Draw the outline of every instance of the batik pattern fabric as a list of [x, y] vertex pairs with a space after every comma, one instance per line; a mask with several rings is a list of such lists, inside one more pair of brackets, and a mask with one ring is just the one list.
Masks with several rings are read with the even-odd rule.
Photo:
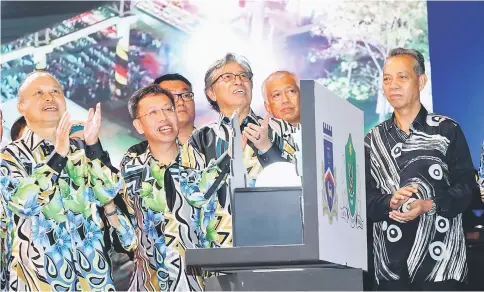
[[[123, 185], [117, 175], [99, 159], [104, 153], [99, 143], [88, 147], [81, 139], [70, 139], [70, 152], [65, 158], [54, 151], [54, 145], [27, 129], [27, 133], [20, 139], [6, 146], [1, 153], [2, 169], [9, 178], [9, 184], [3, 198], [11, 214], [10, 219], [12, 226], [11, 256], [8, 269], [10, 273], [9, 277], [8, 290], [70, 291], [74, 290], [91, 291], [111, 291], [115, 289], [111, 273], [111, 268], [104, 239], [107, 228], [102, 207], [113, 199]], [[121, 225], [116, 231], [123, 245], [129, 250], [136, 246], [133, 227], [127, 217], [118, 212]]]
[[[295, 154], [298, 148], [295, 144], [293, 135], [296, 131], [295, 127], [284, 121], [279, 119], [271, 119], [269, 123], [269, 137], [273, 145], [266, 153], [260, 153], [256, 147], [249, 141], [243, 152], [243, 162], [246, 167], [248, 176], [248, 187], [253, 187], [260, 172], [266, 167], [272, 163], [277, 162], [288, 162], [295, 163]], [[230, 119], [221, 114], [217, 122], [208, 125], [201, 128], [191, 136], [187, 144], [185, 153], [195, 153], [191, 155], [203, 157], [202, 166], [204, 161], [208, 161], [219, 158], [229, 147], [229, 142], [233, 136], [233, 131]], [[215, 227], [217, 232], [216, 247], [232, 247], [232, 221], [230, 207], [229, 185], [225, 184], [218, 192], [218, 202], [215, 214], [217, 219], [217, 223]], [[248, 123], [260, 125], [262, 118], [258, 116], [251, 110], [248, 115], [241, 123], [241, 132]], [[191, 159], [186, 161], [188, 166], [194, 168], [200, 168], [200, 160]]]
[[[393, 117], [372, 129], [365, 138], [367, 185], [367, 215], [373, 223], [373, 244], [375, 271], [377, 281], [392, 281], [409, 278], [412, 283], [437, 282], [449, 280], [464, 281], [467, 273], [466, 249], [462, 223], [462, 213], [469, 205], [473, 195], [479, 193], [475, 179], [473, 166], [468, 146], [462, 131], [456, 122], [444, 116], [429, 113], [423, 106], [410, 128], [410, 134], [405, 133], [396, 124]], [[433, 200], [436, 205], [436, 213], [425, 213], [414, 220], [403, 224], [390, 219], [387, 214], [391, 211], [389, 205], [392, 196], [399, 188], [416, 184], [419, 188], [413, 199]]]
[[10, 221], [11, 216], [11, 212], [8, 208], [4, 200], [4, 193], [8, 191], [8, 187], [9, 183], [8, 177], [0, 170], [0, 235], [0, 291], [7, 291], [7, 288], [9, 276], [9, 271], [8, 266], [10, 258], [11, 252], [11, 240], [13, 235], [12, 228], [13, 223]]
[[123, 158], [121, 165], [121, 174], [125, 182], [123, 197], [131, 215], [132, 223], [135, 227], [138, 246], [134, 253], [134, 271], [129, 290], [134, 291], [202, 291], [204, 287], [203, 277], [200, 270], [193, 269], [189, 270], [185, 263], [185, 252], [187, 248], [201, 248], [210, 247], [216, 238], [215, 223], [215, 208], [217, 204], [216, 191], [224, 182], [230, 167], [230, 159], [228, 155], [217, 164], [213, 161], [197, 170], [182, 166], [182, 159], [200, 159], [184, 152], [180, 146], [178, 157], [169, 165], [162, 165], [152, 154], [146, 141], [130, 148]]

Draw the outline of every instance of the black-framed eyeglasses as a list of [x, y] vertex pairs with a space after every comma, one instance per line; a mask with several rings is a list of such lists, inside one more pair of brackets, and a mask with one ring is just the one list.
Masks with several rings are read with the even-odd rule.
[[181, 98], [183, 101], [188, 102], [193, 101], [194, 97], [194, 93], [192, 92], [184, 92], [186, 93], [175, 94], [171, 94], [174, 96], [175, 104]]
[[143, 115], [137, 117], [137, 119], [147, 116], [151, 118], [154, 118], [160, 115], [163, 113], [167, 116], [172, 116], [176, 114], [175, 109], [174, 107], [170, 107], [168, 108], [154, 109]]
[[224, 73], [217, 77], [212, 83], [212, 85], [216, 83], [217, 81], [221, 79], [225, 82], [233, 82], [238, 76], [243, 82], [251, 81], [253, 76], [252, 74], [248, 72], [244, 72], [237, 74], [232, 73], [228, 72], [229, 73]]

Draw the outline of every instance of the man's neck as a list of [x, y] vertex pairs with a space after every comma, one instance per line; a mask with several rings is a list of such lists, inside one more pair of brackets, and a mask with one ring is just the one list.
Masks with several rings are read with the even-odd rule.
[[150, 150], [152, 154], [158, 161], [164, 165], [168, 165], [172, 163], [174, 161], [178, 154], [178, 146], [176, 142], [177, 141], [174, 141], [170, 143], [149, 143]]
[[55, 144], [56, 139], [56, 135], [57, 125], [53, 124], [49, 125], [43, 125], [29, 124], [28, 126], [30, 130], [43, 139]]
[[188, 140], [194, 130], [194, 126], [193, 123], [180, 127], [179, 131], [178, 138], [182, 144], [185, 144]]
[[413, 123], [419, 112], [422, 106], [420, 102], [417, 103], [409, 106], [398, 110], [395, 110], [395, 121], [398, 127], [406, 133], [409, 134], [410, 132], [410, 127], [412, 123]]

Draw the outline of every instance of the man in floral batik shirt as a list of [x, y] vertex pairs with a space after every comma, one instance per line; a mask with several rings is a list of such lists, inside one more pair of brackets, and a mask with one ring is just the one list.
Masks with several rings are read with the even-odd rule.
[[[7, 276], [8, 274], [7, 263], [9, 256], [9, 251], [7, 243], [8, 242], [7, 227], [9, 224], [7, 213], [8, 209], [7, 210], [3, 198], [3, 194], [7, 186], [8, 180], [1, 171], [0, 173], [0, 235], [0, 291], [5, 291], [7, 283]], [[0, 109], [0, 144], [3, 136], [3, 113]]]
[[[128, 219], [119, 212], [112, 201], [123, 183], [118, 181], [118, 176], [100, 159], [104, 154], [98, 138], [101, 122], [100, 104], [95, 110], [90, 109], [84, 130], [84, 141], [80, 139], [68, 139], [72, 124], [66, 108], [65, 98], [61, 86], [53, 76], [45, 72], [37, 71], [27, 76], [20, 86], [18, 94], [18, 110], [27, 120], [27, 129], [22, 138], [6, 146], [1, 153], [3, 172], [8, 175], [9, 181], [8, 191], [2, 194], [11, 214], [12, 229], [11, 258], [8, 268], [10, 272], [8, 290], [54, 290], [113, 291], [114, 287], [111, 274], [111, 267], [104, 240], [105, 221], [101, 217], [119, 214], [113, 226], [122, 244], [129, 250], [137, 246], [133, 228]], [[98, 207], [103, 207], [104, 211], [99, 212]]]
[[[234, 111], [238, 112], [242, 136], [243, 162], [247, 169], [248, 181], [248, 186], [253, 187], [260, 172], [271, 163], [284, 161], [295, 162], [294, 157], [296, 146], [292, 135], [295, 130], [289, 123], [279, 119], [269, 119], [269, 114], [263, 119], [255, 114], [251, 108], [253, 83], [252, 82], [253, 73], [248, 62], [245, 58], [229, 53], [223, 58], [215, 62], [208, 70], [205, 75], [205, 92], [211, 107], [219, 113], [219, 120], [201, 128], [194, 132], [188, 142], [187, 151], [190, 155], [203, 157], [203, 160], [190, 160], [185, 165], [198, 169], [204, 162], [219, 158], [228, 148], [234, 134], [230, 118]], [[215, 216], [218, 222], [216, 226], [217, 238], [214, 246], [227, 247], [232, 247], [232, 220], [230, 210], [230, 199], [228, 186], [226, 184], [218, 190], [218, 203]]]
[[216, 238], [215, 221], [216, 191], [224, 181], [229, 170], [230, 158], [227, 154], [217, 162], [212, 160], [206, 167], [202, 164], [199, 170], [182, 167], [184, 160], [201, 159], [188, 152], [178, 143], [178, 123], [174, 99], [170, 92], [155, 85], [151, 85], [134, 93], [129, 102], [129, 109], [135, 128], [140, 134], [145, 135], [148, 143], [142, 143], [132, 146], [122, 159], [121, 172], [126, 184], [123, 194], [128, 209], [132, 216], [132, 222], [135, 227], [138, 244], [134, 258], [134, 272], [129, 291], [203, 291], [204, 283], [200, 271], [194, 269], [189, 272], [185, 262], [185, 252], [187, 248], [209, 247]]

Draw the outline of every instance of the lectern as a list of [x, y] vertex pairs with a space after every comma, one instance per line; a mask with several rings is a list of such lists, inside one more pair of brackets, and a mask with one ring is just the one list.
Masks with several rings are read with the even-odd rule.
[[256, 290], [363, 290], [362, 270], [367, 270], [366, 214], [364, 159], [364, 123], [363, 112], [344, 99], [336, 95], [322, 85], [312, 80], [302, 80], [300, 85], [301, 93], [301, 128], [302, 142], [299, 146], [302, 153], [302, 187], [248, 188], [240, 187], [233, 189], [231, 200], [233, 215], [234, 248], [188, 249], [186, 253], [186, 265], [197, 266], [209, 271], [216, 271], [219, 276], [206, 280], [206, 291]]

